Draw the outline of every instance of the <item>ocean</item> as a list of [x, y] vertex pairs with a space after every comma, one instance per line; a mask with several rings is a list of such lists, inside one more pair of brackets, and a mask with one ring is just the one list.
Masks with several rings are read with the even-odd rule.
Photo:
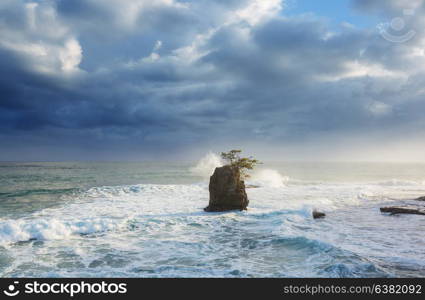
[[[425, 216], [390, 216], [380, 213], [379, 207], [404, 203], [414, 203], [413, 199], [425, 195], [425, 164], [379, 163], [346, 163], [270, 162], [260, 166], [247, 182], [260, 187], [247, 189], [250, 204], [248, 212], [206, 213], [202, 209], [208, 205], [208, 177], [219, 162], [217, 157], [210, 154], [198, 163], [162, 162], [74, 162], [0, 163], [0, 277], [425, 277]], [[313, 220], [311, 214], [315, 208], [328, 214], [325, 219]]]

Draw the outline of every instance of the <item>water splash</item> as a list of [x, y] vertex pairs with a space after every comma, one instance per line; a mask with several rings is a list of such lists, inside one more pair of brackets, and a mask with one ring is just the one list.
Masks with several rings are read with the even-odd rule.
[[200, 159], [196, 166], [190, 169], [191, 172], [195, 175], [205, 178], [207, 178], [212, 175], [215, 169], [215, 168], [220, 167], [224, 165], [223, 162], [220, 157], [216, 154], [212, 152], [208, 152], [201, 160]]
[[270, 169], [261, 169], [256, 171], [252, 174], [250, 179], [250, 183], [261, 186], [277, 188], [282, 187], [286, 186], [285, 185], [289, 180], [289, 178], [281, 175], [278, 171]]

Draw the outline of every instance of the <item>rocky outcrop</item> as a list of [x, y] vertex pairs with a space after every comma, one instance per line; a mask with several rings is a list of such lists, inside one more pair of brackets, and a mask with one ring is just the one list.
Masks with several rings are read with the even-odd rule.
[[245, 189], [245, 184], [240, 175], [239, 169], [231, 166], [223, 166], [225, 167], [216, 168], [214, 174], [210, 177], [209, 190], [210, 195], [209, 206], [204, 209], [207, 212], [219, 212], [235, 210], [246, 210], [249, 202], [247, 196]]
[[316, 210], [314, 210], [312, 214], [313, 218], [316, 219], [321, 219], [326, 217], [326, 214], [322, 212], [320, 212]]
[[415, 206], [411, 205], [413, 206], [403, 206], [385, 207], [380, 209], [382, 213], [390, 213], [391, 215], [406, 214], [421, 215], [425, 215], [425, 207]]
[[[392, 215], [406, 214], [415, 215], [425, 215], [425, 206], [417, 204], [412, 204], [413, 202], [411, 201], [407, 202], [406, 205], [402, 205], [387, 207], [380, 208], [381, 213], [388, 213]], [[414, 201], [418, 201], [425, 202], [425, 197], [419, 197], [421, 198], [414, 199]]]

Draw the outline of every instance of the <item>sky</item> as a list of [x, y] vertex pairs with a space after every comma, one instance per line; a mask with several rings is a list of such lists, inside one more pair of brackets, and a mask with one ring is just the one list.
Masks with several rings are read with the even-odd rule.
[[0, 161], [149, 160], [196, 160], [208, 151], [219, 152], [239, 147], [264, 160], [406, 161], [425, 162], [425, 121], [423, 114], [425, 107], [425, 0], [91, 0], [1, 0], [0, 5], [0, 152]]
[[282, 15], [293, 16], [310, 14], [318, 16], [316, 17], [321, 17], [327, 21], [329, 25], [333, 26], [335, 28], [342, 23], [349, 23], [361, 28], [371, 27], [375, 26], [380, 20], [379, 16], [363, 13], [354, 6], [352, 0], [327, 0], [323, 1], [311, 0], [289, 0], [284, 2], [286, 8], [282, 11]]

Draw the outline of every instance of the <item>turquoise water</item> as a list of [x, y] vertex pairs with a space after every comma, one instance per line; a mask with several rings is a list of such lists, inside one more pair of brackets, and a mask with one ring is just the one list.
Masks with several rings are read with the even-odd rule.
[[[0, 163], [0, 276], [5, 277], [102, 277], [386, 277], [425, 277], [425, 238], [421, 231], [425, 225], [425, 218], [421, 216], [387, 216], [379, 213], [379, 207], [407, 202], [416, 203], [412, 199], [425, 195], [425, 164], [319, 163], [267, 163], [252, 175], [250, 182], [261, 187], [248, 190], [250, 209], [246, 212], [207, 214], [202, 210], [208, 203], [208, 176], [214, 163], [207, 160], [193, 168], [196, 163]], [[314, 208], [327, 212], [327, 218], [319, 221], [312, 220], [311, 213]]]

